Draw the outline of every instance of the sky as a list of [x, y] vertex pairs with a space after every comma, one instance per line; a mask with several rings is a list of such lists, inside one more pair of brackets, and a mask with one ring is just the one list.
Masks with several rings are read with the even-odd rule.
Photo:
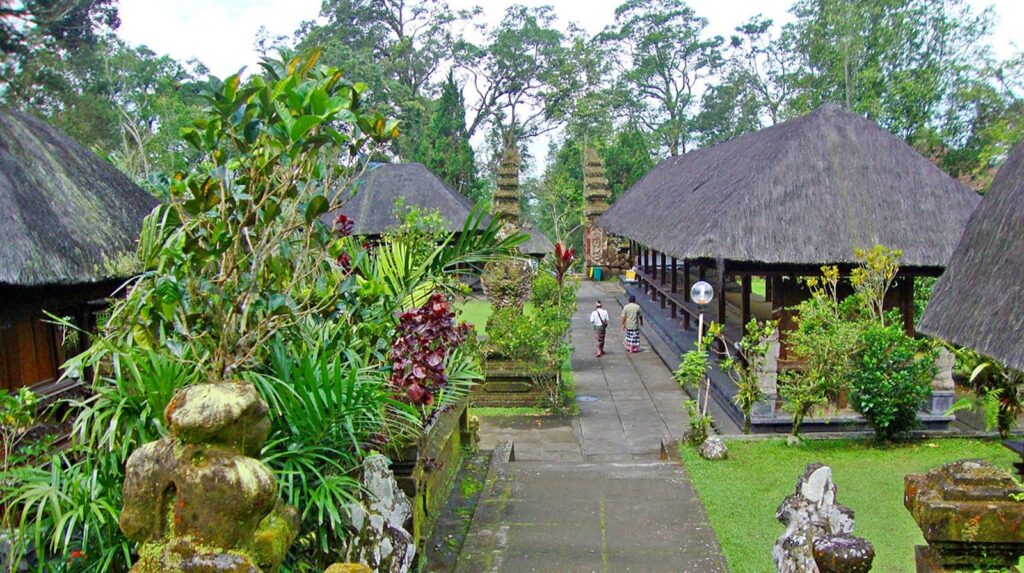
[[[243, 66], [255, 66], [259, 57], [253, 43], [258, 31], [263, 25], [272, 36], [283, 35], [290, 37], [302, 22], [317, 18], [322, 0], [120, 0], [121, 28], [117, 31], [120, 37], [131, 44], [146, 45], [158, 54], [167, 54], [181, 61], [197, 58], [207, 66], [213, 74], [222, 77], [235, 73]], [[597, 33], [614, 20], [614, 10], [623, 0], [448, 0], [455, 9], [483, 6], [483, 19], [489, 26], [498, 23], [506, 7], [515, 3], [533, 6], [548, 4], [554, 6], [561, 25], [574, 22], [592, 34]], [[697, 14], [708, 19], [708, 34], [728, 37], [737, 26], [755, 14], [761, 14], [780, 24], [791, 20], [788, 10], [794, 0], [688, 0]], [[992, 40], [994, 55], [999, 58], [1007, 58], [1024, 48], [1024, 37], [1015, 34], [1014, 25], [1024, 21], [1024, 0], [967, 0], [977, 12], [991, 5], [996, 14]], [[547, 138], [540, 138], [529, 145], [534, 157], [543, 157], [547, 148]]]

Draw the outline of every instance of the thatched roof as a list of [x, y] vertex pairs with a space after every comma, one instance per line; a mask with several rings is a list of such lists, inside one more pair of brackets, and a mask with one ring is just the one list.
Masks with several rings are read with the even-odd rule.
[[630, 189], [597, 223], [611, 233], [628, 238], [681, 259], [715, 259], [771, 265], [811, 265], [853, 263], [855, 247], [867, 248], [879, 244], [903, 250], [903, 266], [943, 268], [979, 198], [901, 140], [866, 119], [829, 104], [810, 114], [661, 162]]
[[530, 225], [526, 225], [521, 231], [528, 236], [528, 240], [521, 244], [518, 248], [520, 252], [526, 255], [537, 256], [543, 256], [554, 251], [554, 245], [544, 233]]
[[118, 260], [134, 251], [142, 220], [158, 201], [135, 185], [114, 167], [55, 128], [26, 113], [0, 108], [0, 262], [0, 285], [27, 286], [92, 283], [113, 278], [123, 278], [124, 272], [116, 269]]
[[1024, 143], [1018, 145], [997, 175], [990, 189], [971, 218], [946, 270], [934, 287], [931, 299], [918, 328], [921, 332], [945, 339], [956, 344], [973, 348], [1018, 370], [1024, 370]]
[[[395, 212], [396, 201], [402, 197], [405, 205], [438, 211], [447, 222], [449, 231], [461, 231], [474, 206], [469, 199], [455, 190], [421, 163], [401, 163], [397, 164], [375, 164], [370, 166], [357, 182], [354, 196], [348, 198], [343, 207], [322, 216], [322, 221], [329, 226], [337, 219], [339, 211], [354, 220], [354, 235], [378, 236], [397, 226], [399, 222]], [[485, 217], [484, 224], [490, 221]]]

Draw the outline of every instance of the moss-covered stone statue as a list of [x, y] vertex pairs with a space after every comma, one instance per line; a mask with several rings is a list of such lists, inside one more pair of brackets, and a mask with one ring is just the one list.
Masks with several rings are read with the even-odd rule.
[[277, 486], [270, 469], [256, 459], [269, 433], [268, 407], [251, 384], [213, 383], [191, 386], [176, 393], [164, 412], [171, 435], [138, 448], [128, 459], [124, 489], [124, 507], [119, 524], [127, 537], [140, 543], [139, 559], [131, 571], [135, 573], [167, 572], [238, 573], [276, 572], [298, 531], [299, 519], [296, 509], [284, 505], [277, 497]]

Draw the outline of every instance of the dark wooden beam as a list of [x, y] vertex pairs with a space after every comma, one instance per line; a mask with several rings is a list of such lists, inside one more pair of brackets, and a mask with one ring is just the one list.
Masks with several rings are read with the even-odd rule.
[[706, 268], [704, 264], [702, 263], [698, 263], [698, 277], [700, 281], [705, 281], [706, 279]]
[[765, 276], [765, 301], [772, 301], [773, 285], [773, 281], [771, 276]]
[[725, 274], [725, 265], [723, 260], [719, 259], [716, 264], [717, 278], [717, 283], [715, 295], [717, 299], [717, 314], [716, 321], [724, 328], [726, 324], [726, 304], [725, 289], [726, 285]]
[[671, 257], [671, 293], [678, 293], [677, 284], [677, 261], [676, 257]]
[[741, 329], [746, 329], [746, 324], [750, 321], [751, 315], [750, 299], [751, 297], [752, 278], [749, 274], [743, 274], [741, 281]]
[[902, 276], [899, 281], [900, 309], [904, 329], [907, 335], [912, 337], [916, 335], [914, 320], [914, 276]]
[[[690, 264], [688, 260], [683, 260], [683, 293], [685, 302], [690, 302]], [[688, 312], [684, 312], [683, 321], [683, 329], [690, 330], [690, 315]]]
[[665, 273], [666, 275], [666, 255], [663, 251], [660, 255], [660, 284], [664, 286], [667, 283]]

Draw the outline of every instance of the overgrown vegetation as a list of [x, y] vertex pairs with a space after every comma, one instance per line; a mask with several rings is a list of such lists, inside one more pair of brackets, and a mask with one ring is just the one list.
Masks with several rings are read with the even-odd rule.
[[40, 569], [63, 567], [72, 557], [78, 570], [126, 571], [134, 550], [118, 530], [124, 462], [135, 447], [164, 435], [163, 411], [175, 392], [185, 385], [210, 381], [252, 381], [271, 408], [272, 428], [261, 457], [277, 475], [283, 499], [300, 509], [303, 528], [286, 565], [294, 571], [321, 570], [334, 560], [347, 533], [343, 504], [356, 498], [360, 460], [367, 450], [391, 452], [415, 440], [441, 409], [462, 398], [481, 373], [474, 346], [462, 344], [466, 330], [453, 324], [446, 294], [457, 288], [451, 273], [510, 253], [523, 236], [498, 239], [498, 224], [482, 225], [482, 212], [475, 211], [464, 232], [433, 235], [421, 215], [406, 213], [404, 226], [375, 246], [351, 236], [351, 220], [338, 214], [330, 227], [319, 221], [322, 214], [342, 208], [364, 164], [364, 153], [398, 135], [395, 122], [365, 110], [360, 99], [367, 86], [347, 81], [339, 70], [318, 65], [316, 53], [284, 61], [264, 60], [261, 72], [244, 82], [234, 75], [204, 94], [209, 106], [184, 139], [203, 157], [202, 162], [172, 179], [168, 203], [146, 218], [138, 251], [145, 270], [113, 308], [90, 349], [70, 362], [71, 371], [94, 371], [90, 397], [78, 405], [71, 448], [48, 457], [45, 464], [12, 468], [0, 491], [8, 519], [19, 528], [17, 553], [33, 547], [45, 557]]
[[1019, 417], [1024, 411], [1024, 373], [1006, 367], [999, 362], [983, 356], [969, 349], [955, 349], [957, 360], [969, 373], [968, 382], [974, 395], [960, 399], [951, 409], [951, 413], [961, 410], [973, 409], [983, 414], [987, 431], [997, 430], [1002, 438], [1006, 439], [1017, 426]]
[[792, 434], [796, 436], [804, 419], [829, 402], [848, 393], [851, 406], [862, 415], [875, 431], [878, 438], [886, 441], [905, 436], [919, 425], [918, 412], [929, 393], [934, 367], [933, 342], [910, 338], [902, 330], [898, 317], [892, 316], [885, 306], [886, 295], [897, 276], [901, 252], [876, 245], [873, 249], [854, 251], [860, 263], [852, 272], [849, 281], [854, 294], [840, 298], [841, 278], [837, 267], [822, 267], [822, 276], [807, 279], [811, 296], [794, 309], [798, 312], [796, 329], [786, 335], [792, 353], [804, 366], [799, 370], [790, 371], [780, 382], [780, 393], [784, 399], [783, 408], [793, 416]]
[[549, 405], [555, 413], [562, 413], [566, 407], [563, 366], [571, 355], [570, 320], [576, 309], [577, 281], [566, 276], [575, 254], [559, 244], [556, 248], [557, 256], [545, 263], [545, 267], [533, 277], [529, 298], [532, 312], [526, 313], [517, 305], [496, 306], [487, 321], [488, 344], [496, 354], [512, 360], [529, 375], [533, 384], [543, 390]]

